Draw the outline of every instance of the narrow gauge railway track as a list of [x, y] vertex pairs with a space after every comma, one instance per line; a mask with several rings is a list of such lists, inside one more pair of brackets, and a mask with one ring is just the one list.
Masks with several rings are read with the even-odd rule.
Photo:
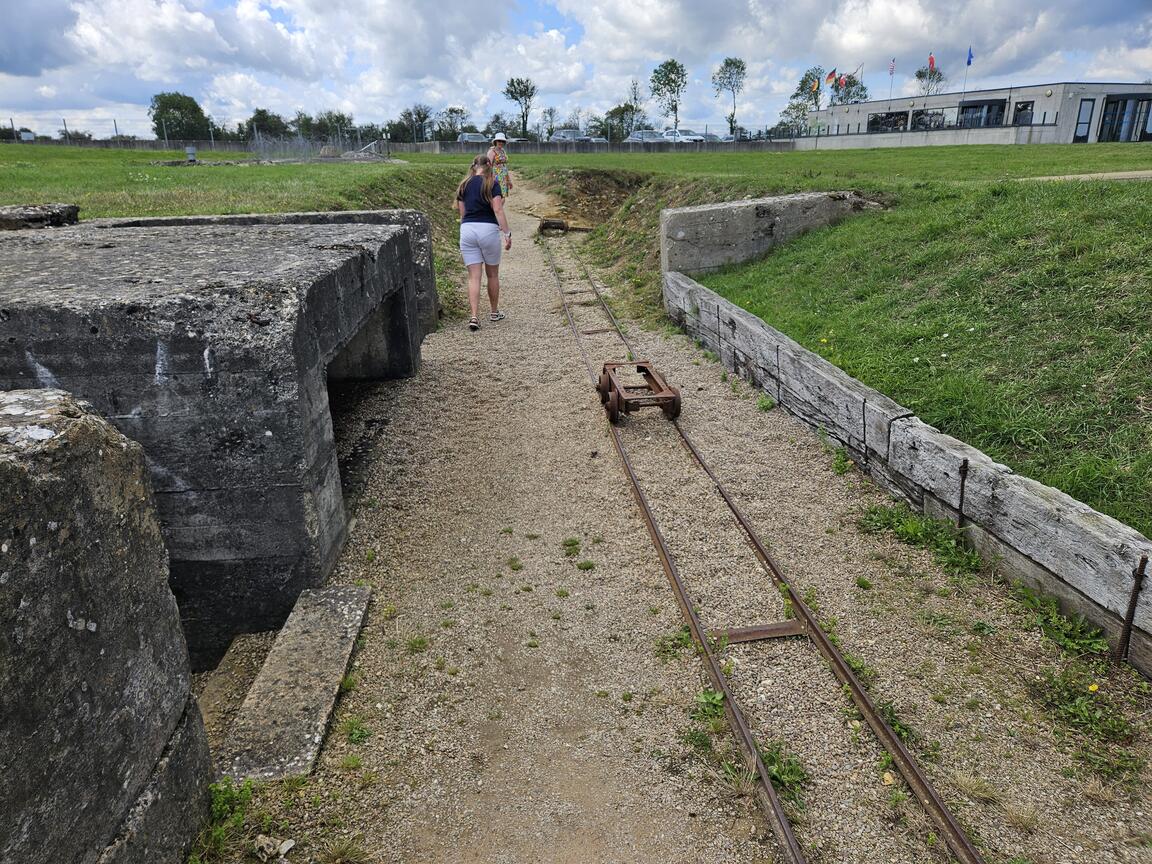
[[[908, 749], [880, 712], [836, 645], [820, 626], [816, 616], [789, 582], [742, 509], [705, 459], [703, 454], [674, 416], [670, 421], [678, 440], [730, 512], [759, 563], [793, 611], [794, 619], [769, 624], [708, 631], [691, 599], [676, 558], [662, 532], [649, 497], [645, 494], [621, 427], [610, 422], [610, 434], [647, 529], [714, 690], [723, 694], [724, 708], [732, 733], [748, 768], [757, 776], [756, 796], [788, 863], [803, 864], [807, 860], [762, 758], [754, 736], [730, 686], [712, 645], [718, 636], [731, 643], [786, 636], [806, 636], [851, 697], [853, 703], [938, 830], [954, 857], [963, 864], [981, 864], [984, 860]], [[641, 359], [585, 265], [571, 249], [571, 257], [582, 271], [581, 288], [567, 287], [553, 255], [550, 238], [541, 233], [539, 239], [554, 278], [561, 304], [593, 386], [597, 385], [600, 375], [589, 355], [587, 337], [608, 335], [627, 351], [627, 357], [602, 359], [635, 362]], [[573, 313], [573, 302], [601, 309], [611, 326], [580, 329]]]

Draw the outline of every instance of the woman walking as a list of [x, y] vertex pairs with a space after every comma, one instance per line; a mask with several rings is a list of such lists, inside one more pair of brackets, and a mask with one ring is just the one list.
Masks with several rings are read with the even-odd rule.
[[507, 152], [505, 148], [507, 140], [505, 133], [499, 132], [493, 136], [492, 145], [487, 154], [492, 164], [494, 173], [506, 199], [509, 196], [512, 188], [512, 183], [509, 171]]
[[502, 187], [495, 178], [491, 161], [487, 155], [477, 155], [473, 161], [470, 171], [457, 188], [456, 207], [460, 217], [460, 250], [468, 272], [468, 292], [471, 315], [468, 326], [474, 332], [480, 329], [479, 314], [479, 301], [482, 268], [486, 276], [491, 310], [489, 320], [493, 322], [502, 320], [506, 317], [499, 309], [499, 268], [502, 244], [505, 251], [511, 249], [511, 232], [504, 212]]

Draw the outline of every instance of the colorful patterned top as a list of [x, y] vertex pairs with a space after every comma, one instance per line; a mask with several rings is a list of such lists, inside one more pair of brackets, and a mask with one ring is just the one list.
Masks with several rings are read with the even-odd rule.
[[508, 160], [507, 152], [505, 148], [493, 145], [490, 150], [489, 154], [492, 165], [493, 172], [506, 199], [510, 190]]

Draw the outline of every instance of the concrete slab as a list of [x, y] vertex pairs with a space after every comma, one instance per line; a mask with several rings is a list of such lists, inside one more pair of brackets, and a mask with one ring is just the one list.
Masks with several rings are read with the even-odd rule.
[[410, 213], [398, 225], [382, 224], [97, 224], [35, 232], [0, 232], [0, 389], [61, 387], [79, 395], [145, 449], [171, 565], [171, 579], [194, 670], [212, 668], [237, 633], [279, 629], [302, 589], [323, 584], [345, 539], [346, 522], [328, 405], [327, 380], [395, 378], [416, 372], [428, 314], [418, 293], [425, 264], [415, 263]]
[[14, 205], [0, 206], [0, 230], [19, 230], [33, 228], [59, 227], [77, 223], [79, 209], [77, 205], [56, 203], [54, 204], [28, 205]]
[[303, 592], [238, 713], [219, 762], [223, 774], [236, 779], [268, 780], [308, 774], [314, 765], [371, 596], [370, 588], [350, 586], [332, 586]]

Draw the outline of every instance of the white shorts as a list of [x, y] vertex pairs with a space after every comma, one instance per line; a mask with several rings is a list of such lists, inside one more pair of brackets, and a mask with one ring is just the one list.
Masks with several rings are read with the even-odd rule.
[[460, 249], [465, 266], [477, 264], [499, 265], [502, 251], [502, 236], [498, 225], [484, 222], [467, 222], [460, 225]]

